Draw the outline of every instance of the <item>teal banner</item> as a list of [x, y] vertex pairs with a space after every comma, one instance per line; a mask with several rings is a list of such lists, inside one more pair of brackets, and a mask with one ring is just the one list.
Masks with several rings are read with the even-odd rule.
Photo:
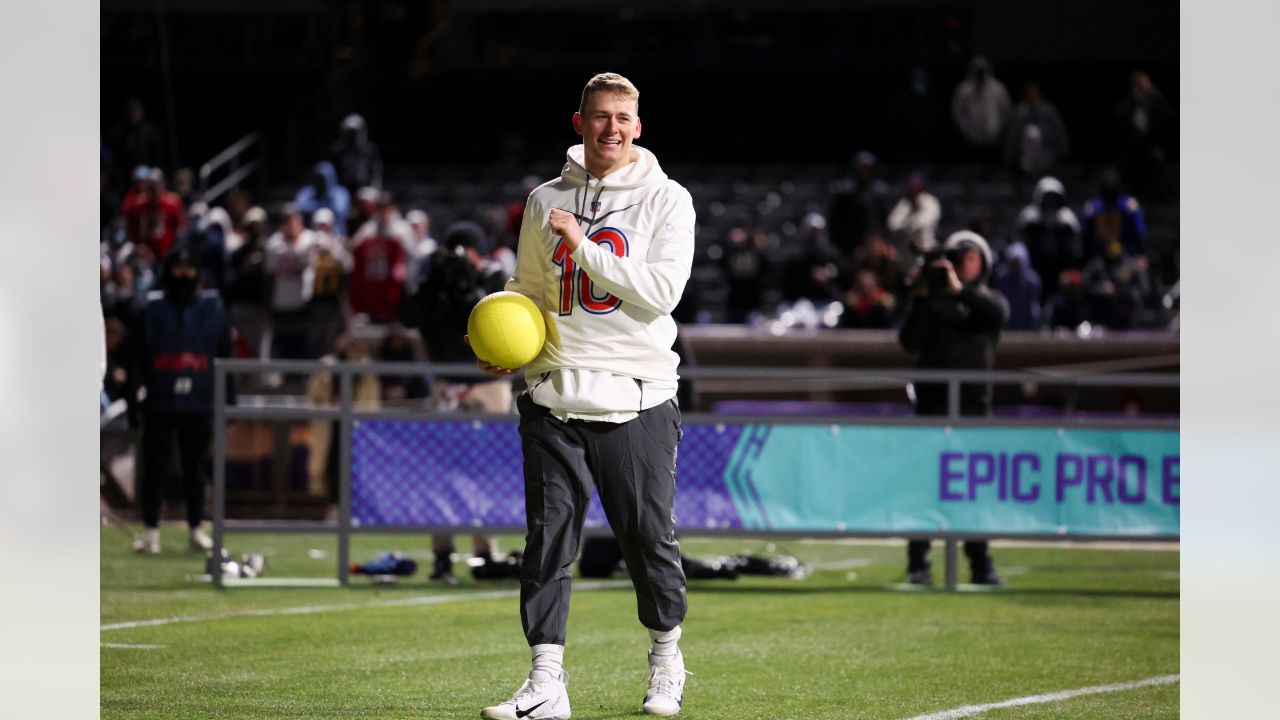
[[1179, 537], [1179, 432], [1154, 430], [764, 424], [743, 426], [723, 470], [723, 480], [744, 530], [849, 532], [962, 532], [966, 533], [1145, 536]]

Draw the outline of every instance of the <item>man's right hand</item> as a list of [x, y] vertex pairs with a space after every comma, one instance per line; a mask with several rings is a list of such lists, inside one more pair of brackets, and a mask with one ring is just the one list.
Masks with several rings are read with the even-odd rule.
[[[477, 357], [477, 366], [487, 374], [496, 377], [504, 377], [513, 374], [517, 370], [504, 368], [488, 363]], [[464, 335], [464, 342], [470, 347], [469, 335]]]
[[959, 279], [954, 267], [950, 260], [944, 258], [937, 259], [930, 263], [930, 267], [945, 268], [947, 275], [947, 284], [946, 289], [949, 294], [957, 295], [963, 291], [963, 284]]

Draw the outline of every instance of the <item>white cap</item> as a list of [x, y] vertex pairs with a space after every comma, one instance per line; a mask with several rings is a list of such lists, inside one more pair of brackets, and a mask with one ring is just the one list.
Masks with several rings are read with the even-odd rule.
[[313, 214], [311, 218], [313, 226], [321, 224], [331, 226], [335, 223], [335, 214], [331, 209], [322, 207], [316, 210]]

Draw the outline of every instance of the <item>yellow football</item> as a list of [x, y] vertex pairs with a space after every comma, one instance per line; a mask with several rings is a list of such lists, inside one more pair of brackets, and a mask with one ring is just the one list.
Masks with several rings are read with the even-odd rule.
[[523, 295], [515, 292], [503, 291], [485, 296], [470, 312], [467, 327], [471, 348], [478, 358], [497, 367], [512, 369], [521, 367], [532, 361], [541, 351], [545, 341], [546, 327], [542, 313], [532, 301]]

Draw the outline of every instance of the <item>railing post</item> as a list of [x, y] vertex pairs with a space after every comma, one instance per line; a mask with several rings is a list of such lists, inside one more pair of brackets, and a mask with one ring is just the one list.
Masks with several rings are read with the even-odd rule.
[[227, 378], [226, 369], [219, 360], [214, 359], [214, 409], [213, 522], [212, 550], [214, 559], [210, 572], [213, 585], [218, 588], [223, 588], [222, 576], [220, 572], [224, 530], [226, 494], [226, 465], [227, 445], [225, 411]]
[[945, 588], [949, 591], [955, 591], [957, 584], [957, 540], [953, 538], [947, 538], [945, 541]]
[[340, 406], [341, 414], [339, 425], [339, 509], [338, 579], [341, 585], [347, 586], [349, 579], [351, 515], [351, 472], [353, 409], [352, 375], [349, 367], [342, 363], [337, 370], [340, 380]]
[[947, 400], [948, 404], [948, 409], [947, 413], [949, 418], [956, 419], [960, 418], [960, 385], [958, 380], [953, 378], [948, 380], [947, 388], [948, 392]]

